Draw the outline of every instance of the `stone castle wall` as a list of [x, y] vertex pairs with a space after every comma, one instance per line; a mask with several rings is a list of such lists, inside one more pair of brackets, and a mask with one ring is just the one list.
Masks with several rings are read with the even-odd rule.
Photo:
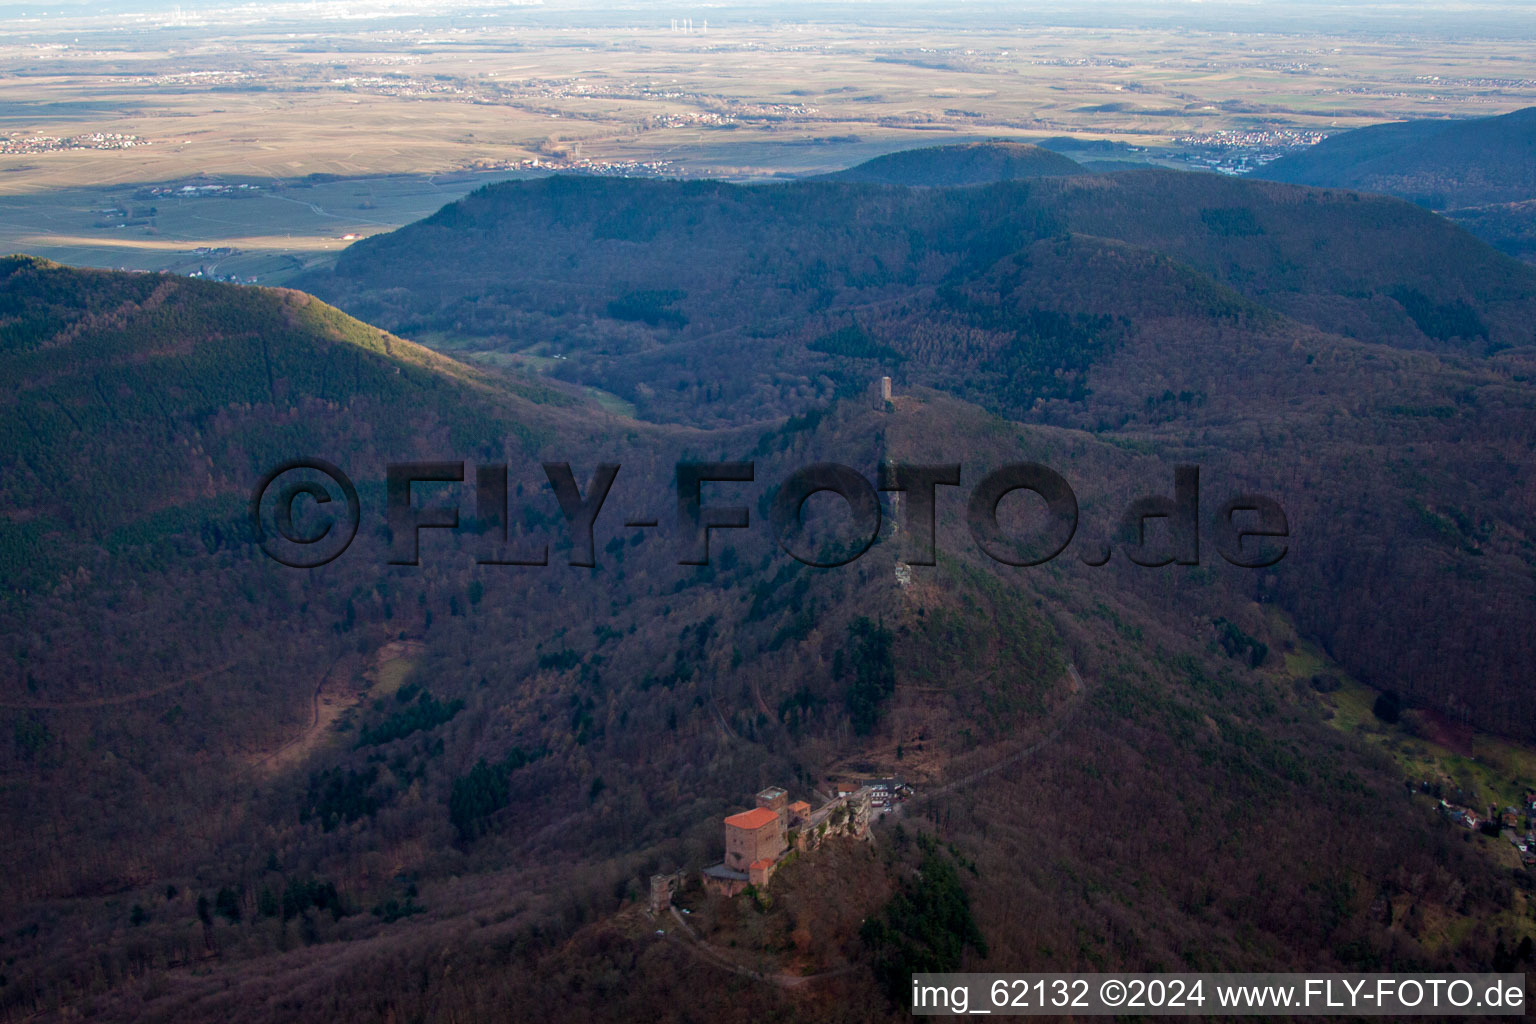
[[868, 834], [871, 811], [871, 792], [864, 788], [852, 794], [835, 800], [813, 814], [810, 822], [796, 830], [794, 847], [803, 852], [818, 849], [827, 838], [835, 836], [845, 836], [858, 839], [865, 838]]

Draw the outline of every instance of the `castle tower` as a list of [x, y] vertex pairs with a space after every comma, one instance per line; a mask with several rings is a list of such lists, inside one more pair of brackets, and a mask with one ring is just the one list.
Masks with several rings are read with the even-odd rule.
[[769, 787], [758, 793], [755, 799], [757, 808], [763, 808], [773, 811], [778, 817], [783, 827], [788, 825], [787, 792], [779, 787]]
[[882, 376], [875, 384], [873, 399], [874, 408], [878, 411], [884, 411], [892, 400], [892, 385], [890, 376]]

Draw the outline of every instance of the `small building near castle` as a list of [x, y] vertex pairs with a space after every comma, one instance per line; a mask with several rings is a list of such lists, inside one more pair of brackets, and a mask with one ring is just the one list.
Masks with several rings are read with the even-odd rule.
[[674, 894], [684, 886], [687, 872], [680, 870], [669, 874], [656, 874], [651, 877], [650, 885], [649, 911], [654, 916], [659, 915], [671, 906]]

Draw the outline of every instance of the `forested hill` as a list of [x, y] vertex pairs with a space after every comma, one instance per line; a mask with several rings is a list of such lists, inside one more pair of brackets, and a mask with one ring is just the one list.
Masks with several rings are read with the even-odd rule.
[[821, 176], [824, 180], [925, 187], [963, 186], [1034, 177], [1082, 175], [1089, 172], [1069, 158], [1034, 145], [1008, 142], [980, 142], [901, 151], [874, 158], [851, 168]]
[[1437, 210], [1502, 251], [1528, 262], [1536, 262], [1536, 106], [1489, 118], [1466, 120], [1424, 120], [1376, 125], [1331, 136], [1311, 149], [1280, 159], [1257, 171], [1258, 175], [1272, 180], [1385, 193]]
[[[1097, 314], [1164, 308], [1170, 297], [1132, 267], [1159, 256], [1191, 271], [1177, 307], [1196, 316], [1224, 315], [1237, 297], [1324, 330], [1399, 347], [1477, 352], [1529, 344], [1536, 311], [1536, 271], [1501, 255], [1440, 218], [1399, 200], [1194, 174], [1148, 170], [1106, 175], [1012, 181], [970, 188], [900, 190], [817, 180], [770, 186], [560, 177], [490, 186], [418, 223], [350, 246], [334, 270], [307, 277], [300, 285], [366, 320], [410, 336], [496, 339], [497, 348], [522, 348], [556, 336], [584, 357], [561, 372], [596, 376], [651, 417], [717, 422], [758, 410], [758, 401], [741, 403], [743, 379], [774, 380], [789, 370], [815, 377], [804, 346], [854, 320], [867, 323], [899, 306], [932, 321], [921, 335], [990, 331], [984, 315], [954, 289], [1046, 239], [1087, 236], [1135, 246], [1035, 285], [1030, 305]], [[909, 333], [879, 341], [893, 356], [927, 363], [945, 358]], [[655, 363], [685, 360], [703, 337], [710, 356], [676, 377]], [[737, 349], [774, 352], [774, 365], [721, 352]], [[721, 401], [700, 401], [699, 389], [713, 388]]]
[[488, 416], [514, 445], [529, 440], [572, 399], [547, 389], [516, 390], [438, 354], [358, 321], [302, 292], [241, 287], [164, 275], [80, 270], [21, 255], [0, 259], [0, 367], [9, 386], [0, 403], [0, 506], [28, 514], [8, 517], [0, 550], [7, 590], [45, 579], [61, 538], [94, 544], [183, 503], [202, 500], [237, 509], [253, 481], [273, 463], [346, 443], [347, 448], [402, 456], [435, 439], [444, 448]]
[[1453, 208], [1536, 199], [1536, 106], [1493, 117], [1465, 120], [1422, 120], [1381, 124], [1329, 136], [1316, 146], [1274, 161], [1257, 173], [1271, 180], [1308, 185], [1348, 188], [1396, 195], [1435, 209]]

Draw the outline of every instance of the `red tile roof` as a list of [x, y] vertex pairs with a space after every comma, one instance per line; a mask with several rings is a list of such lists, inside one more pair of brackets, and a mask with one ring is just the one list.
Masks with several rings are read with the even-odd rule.
[[753, 862], [750, 866], [750, 870], [766, 870], [772, 866], [774, 862], [766, 857]]
[[778, 816], [775, 811], [765, 808], [756, 808], [751, 810], [726, 817], [725, 824], [729, 827], [733, 827], [751, 831], [756, 831], [776, 821]]

